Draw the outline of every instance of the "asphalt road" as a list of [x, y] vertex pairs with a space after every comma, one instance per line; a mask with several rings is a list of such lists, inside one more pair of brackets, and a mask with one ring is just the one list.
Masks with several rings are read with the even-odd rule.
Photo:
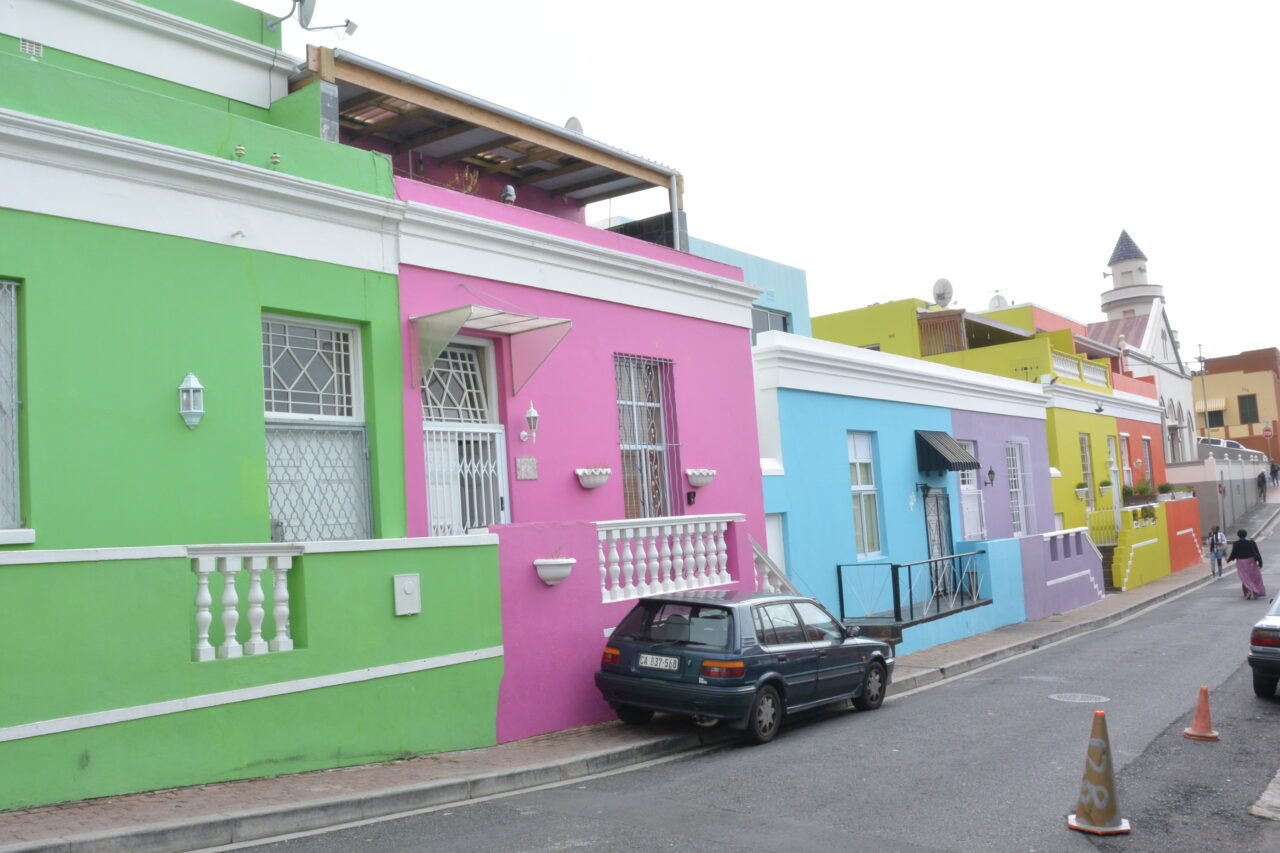
[[[791, 722], [776, 742], [762, 747], [733, 746], [691, 757], [554, 788], [252, 847], [259, 851], [395, 851], [728, 850], [1025, 851], [1280, 851], [1280, 824], [1246, 814], [1280, 766], [1280, 700], [1253, 697], [1246, 657], [1248, 629], [1266, 609], [1267, 601], [1244, 601], [1233, 575], [1116, 625], [902, 697], [892, 697], [879, 711], [812, 714]], [[1064, 824], [1078, 794], [1094, 711], [1106, 711], [1121, 812], [1133, 825], [1132, 835], [1102, 840], [1071, 831]], [[1209, 687], [1217, 744], [1183, 739], [1201, 685]], [[1273, 593], [1280, 586], [1280, 547], [1260, 542], [1271, 567], [1264, 576]]]

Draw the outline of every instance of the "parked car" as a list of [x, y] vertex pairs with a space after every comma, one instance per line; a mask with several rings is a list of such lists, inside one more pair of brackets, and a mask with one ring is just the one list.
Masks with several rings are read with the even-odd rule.
[[1280, 597], [1277, 597], [1263, 619], [1254, 625], [1250, 638], [1250, 649], [1248, 660], [1253, 672], [1253, 684], [1255, 694], [1260, 697], [1269, 698], [1275, 695], [1277, 684], [1280, 680]]
[[1200, 436], [1196, 438], [1198, 444], [1202, 444], [1230, 449], [1241, 450], [1249, 450], [1239, 442], [1234, 440], [1211, 437]]
[[881, 707], [895, 667], [891, 644], [859, 636], [857, 627], [841, 623], [813, 599], [791, 595], [708, 590], [642, 597], [609, 637], [595, 681], [602, 695], [626, 724], [647, 724], [655, 711], [688, 715], [701, 722], [722, 720], [756, 744], [773, 740], [786, 714], [847, 699], [863, 711]]

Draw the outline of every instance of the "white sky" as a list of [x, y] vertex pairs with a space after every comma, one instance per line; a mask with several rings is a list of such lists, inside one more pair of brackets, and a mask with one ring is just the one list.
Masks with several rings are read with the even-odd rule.
[[[493, 0], [477, 6], [401, 0], [319, 0], [313, 24], [358, 22], [351, 38], [284, 25], [285, 51], [302, 57], [306, 42], [337, 46], [555, 124], [577, 115], [588, 136], [681, 170], [686, 182], [685, 204], [692, 235], [806, 269], [813, 315], [907, 297], [929, 298], [935, 279], [946, 276], [956, 289], [953, 305], [983, 310], [997, 290], [1014, 302], [1034, 302], [1083, 322], [1098, 321], [1107, 261], [1122, 228], [1149, 257], [1149, 281], [1162, 285], [1185, 360], [1238, 352], [1277, 345], [1280, 274], [1266, 266], [1276, 226], [1277, 78], [1280, 5], [1273, 2], [977, 2], [776, 2], [559, 0], [545, 5]], [[589, 222], [613, 215], [645, 216], [665, 209], [666, 195], [651, 191], [590, 208]], [[254, 0], [253, 5], [282, 15], [288, 0]]]

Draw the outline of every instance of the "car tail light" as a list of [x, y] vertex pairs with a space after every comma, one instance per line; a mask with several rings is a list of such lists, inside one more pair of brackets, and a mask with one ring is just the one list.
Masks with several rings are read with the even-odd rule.
[[605, 647], [602, 656], [602, 663], [607, 664], [615, 664], [620, 662], [620, 652], [618, 649], [611, 647]]
[[1274, 647], [1280, 647], [1280, 630], [1270, 629], [1260, 629], [1256, 628], [1251, 632], [1250, 644], [1255, 646]]
[[745, 673], [745, 663], [741, 661], [729, 661], [707, 660], [701, 664], [700, 676], [716, 678], [731, 678], [742, 677]]

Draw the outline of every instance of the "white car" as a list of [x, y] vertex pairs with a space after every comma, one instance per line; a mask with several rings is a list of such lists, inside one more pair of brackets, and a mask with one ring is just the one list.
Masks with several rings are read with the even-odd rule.
[[1280, 680], [1280, 596], [1273, 603], [1266, 616], [1253, 627], [1250, 638], [1250, 649], [1248, 661], [1253, 671], [1253, 683], [1255, 695], [1268, 699], [1275, 695], [1277, 684]]

